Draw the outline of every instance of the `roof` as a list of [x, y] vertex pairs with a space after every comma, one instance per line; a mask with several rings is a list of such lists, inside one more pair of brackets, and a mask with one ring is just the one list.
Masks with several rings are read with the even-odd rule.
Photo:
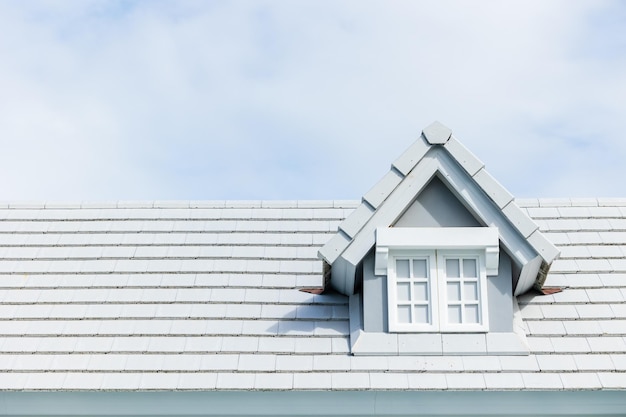
[[487, 172], [483, 163], [459, 142], [452, 134], [451, 130], [437, 121], [424, 129], [420, 137], [392, 164], [389, 172], [370, 190], [363, 196], [361, 204], [339, 226], [338, 232], [319, 250], [319, 256], [332, 266], [331, 285], [346, 296], [354, 293], [357, 270], [359, 264], [376, 243], [376, 229], [393, 225], [435, 176], [439, 177], [481, 224], [497, 228], [501, 245], [520, 267], [521, 271], [515, 290], [516, 295], [524, 293], [534, 286], [539, 288], [543, 285], [547, 271], [560, 252], [543, 235], [538, 226], [516, 203], [512, 195]]
[[309, 294], [297, 289], [321, 285], [324, 267], [315, 254], [337, 230], [337, 226], [361, 203], [354, 201], [218, 202], [119, 202], [88, 204], [0, 204], [0, 390], [124, 390], [443, 390], [573, 390], [626, 389], [626, 200], [579, 199], [575, 200], [536, 199], [515, 201], [562, 252], [553, 264], [545, 285], [565, 287], [563, 292], [551, 295], [528, 294], [518, 298], [531, 352], [530, 356], [350, 356], [349, 351], [348, 297], [335, 293]]

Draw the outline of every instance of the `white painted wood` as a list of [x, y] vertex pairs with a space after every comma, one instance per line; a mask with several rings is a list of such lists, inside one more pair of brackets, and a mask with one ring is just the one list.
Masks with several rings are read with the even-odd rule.
[[452, 135], [452, 131], [448, 128], [436, 120], [435, 122], [423, 129], [422, 133], [424, 137], [425, 137], [429, 144], [434, 145], [442, 145], [446, 143]]
[[483, 168], [473, 175], [473, 178], [488, 196], [499, 208], [503, 208], [508, 204], [513, 201], [513, 195], [511, 194]]
[[328, 243], [321, 248], [318, 253], [318, 256], [325, 260], [330, 264], [333, 264], [338, 258], [341, 254], [348, 246], [351, 241], [349, 237], [342, 232], [337, 232], [328, 242]]
[[444, 334], [442, 336], [442, 345], [444, 354], [455, 355], [482, 355], [487, 354], [487, 346], [485, 334]]
[[439, 355], [443, 354], [441, 334], [437, 333], [433, 333], [429, 334], [398, 334], [398, 355]]
[[383, 202], [401, 181], [404, 176], [397, 170], [392, 168], [382, 179], [363, 196], [363, 200], [367, 202], [372, 207], [375, 209]]
[[427, 183], [430, 178], [436, 173], [437, 161], [431, 156], [423, 159], [413, 171], [411, 176], [407, 177], [394, 191], [380, 208], [376, 211], [369, 221], [362, 229], [342, 255], [342, 257], [355, 266], [375, 244], [375, 230], [379, 227], [385, 227], [391, 225], [402, 212]]
[[388, 254], [389, 250], [411, 250], [434, 249], [448, 250], [459, 249], [480, 249], [484, 251], [487, 269], [487, 275], [498, 275], [499, 248], [498, 231], [496, 227], [484, 228], [393, 228], [383, 227], [376, 229], [376, 259], [375, 270], [377, 275], [386, 275], [387, 264]]
[[473, 176], [484, 167], [484, 163], [481, 161], [470, 151], [452, 135], [446, 143], [444, 147], [463, 168], [470, 176]]
[[397, 228], [381, 227], [376, 230], [376, 242], [378, 246], [388, 247], [395, 249], [471, 249], [483, 248], [489, 246], [497, 246], [498, 242], [498, 229], [493, 227], [487, 228], [466, 228], [460, 227], [438, 228], [431, 228], [427, 227], [419, 228], [408, 228], [410, 227]]
[[546, 238], [544, 234], [540, 233], [539, 231], [535, 231], [528, 237], [528, 241], [532, 246], [542, 257], [547, 264], [551, 264], [555, 259], [557, 259], [560, 253], [559, 249], [555, 246]]
[[368, 203], [363, 203], [344, 220], [344, 221], [340, 223], [339, 228], [341, 230], [349, 237], [354, 238], [361, 229], [369, 220], [374, 212], [374, 210]]
[[513, 202], [512, 202], [504, 207], [502, 211], [510, 222], [514, 225], [524, 238], [528, 238], [531, 234], [537, 230], [538, 228], [537, 224], [531, 219]]
[[400, 173], [405, 176], [409, 174], [413, 169], [423, 158], [430, 148], [430, 145], [426, 141], [422, 135], [399, 157], [392, 163], [392, 168], [394, 168]]

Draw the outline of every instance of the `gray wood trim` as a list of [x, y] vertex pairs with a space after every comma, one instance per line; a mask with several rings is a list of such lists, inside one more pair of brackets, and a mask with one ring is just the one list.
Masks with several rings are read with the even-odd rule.
[[[447, 184], [450, 189], [469, 210], [482, 220], [484, 224], [498, 227], [501, 241], [509, 253], [520, 264], [524, 266], [537, 256], [536, 252], [514, 226], [510, 222], [499, 208], [493, 203], [473, 180], [452, 158], [446, 151], [435, 147], [429, 151], [413, 170], [411, 175], [402, 182], [397, 187], [363, 227], [340, 257], [348, 265], [353, 265], [352, 271], [374, 245], [376, 228], [393, 224], [415, 198], [428, 184], [434, 175], [439, 175]], [[332, 285], [345, 295], [352, 295], [354, 286], [354, 274], [347, 270], [345, 275], [336, 275], [333, 270]], [[529, 290], [530, 286], [523, 282], [524, 288], [519, 288], [516, 292]], [[533, 270], [527, 275], [532, 275]]]

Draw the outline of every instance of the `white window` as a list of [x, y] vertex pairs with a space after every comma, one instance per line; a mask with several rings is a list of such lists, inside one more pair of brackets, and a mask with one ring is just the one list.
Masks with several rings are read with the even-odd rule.
[[389, 326], [391, 331], [438, 331], [438, 308], [433, 302], [437, 296], [436, 282], [432, 278], [437, 275], [435, 251], [423, 251], [418, 254], [409, 252], [405, 254], [399, 253], [395, 256], [391, 256], [391, 262], [389, 262], [388, 285]]
[[393, 332], [488, 332], [487, 276], [498, 276], [499, 236], [496, 228], [465, 228], [378, 228], [376, 232], [375, 275], [387, 275], [387, 287], [389, 330]]
[[390, 332], [488, 332], [485, 259], [482, 251], [416, 250], [398, 250], [389, 252], [388, 272], [388, 311]]

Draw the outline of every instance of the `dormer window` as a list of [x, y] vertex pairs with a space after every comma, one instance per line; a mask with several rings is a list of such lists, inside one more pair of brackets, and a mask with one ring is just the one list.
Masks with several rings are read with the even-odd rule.
[[488, 173], [483, 164], [453, 136], [451, 130], [437, 122], [423, 129], [421, 136], [393, 163], [389, 172], [363, 196], [362, 202], [338, 227], [338, 232], [318, 252], [328, 266], [327, 282], [337, 291], [350, 297], [350, 335], [351, 353], [355, 355], [389, 354], [394, 355], [457, 355], [461, 354], [498, 355], [526, 355], [529, 351], [515, 296], [542, 285], [552, 262], [559, 254], [558, 249], [547, 240], [533, 221], [515, 202], [513, 196]]
[[488, 274], [497, 276], [498, 266], [498, 232], [496, 228], [378, 228], [377, 233], [376, 258], [376, 275], [387, 275], [387, 301], [390, 332], [487, 332], [489, 328], [486, 282]]

